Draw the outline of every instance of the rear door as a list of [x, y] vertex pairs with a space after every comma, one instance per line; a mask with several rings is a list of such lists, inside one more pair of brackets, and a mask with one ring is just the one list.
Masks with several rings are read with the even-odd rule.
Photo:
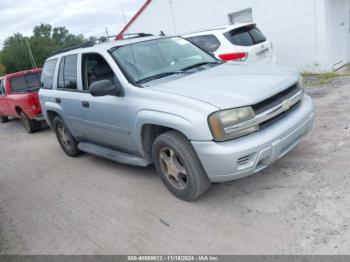
[[224, 34], [227, 39], [233, 44], [238, 52], [247, 53], [248, 55], [247, 62], [257, 62], [268, 63], [273, 61], [274, 58], [271, 41], [267, 40], [263, 33], [254, 25], [250, 25], [243, 27], [229, 31]]
[[[45, 93], [51, 97], [47, 98], [53, 103], [58, 105], [56, 106], [62, 110], [62, 116], [69, 129], [75, 137], [79, 139], [84, 137], [84, 126], [82, 118], [81, 109], [82, 98], [81, 97], [81, 92], [78, 87], [78, 54], [73, 54], [62, 57], [59, 62], [59, 67], [57, 81], [57, 89], [52, 91]], [[45, 73], [45, 67], [44, 70]]]

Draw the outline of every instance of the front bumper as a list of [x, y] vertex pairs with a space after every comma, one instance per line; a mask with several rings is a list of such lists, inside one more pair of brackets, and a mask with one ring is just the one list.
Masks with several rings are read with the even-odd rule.
[[312, 128], [315, 115], [313, 101], [309, 96], [306, 95], [296, 109], [291, 112], [278, 122], [271, 126], [263, 130], [248, 136], [238, 139], [221, 143], [211, 142], [197, 142], [193, 141], [192, 144], [209, 178], [213, 182], [222, 182], [236, 180], [256, 173], [262, 170], [285, 155], [296, 146], [298, 145], [302, 137], [306, 135]]

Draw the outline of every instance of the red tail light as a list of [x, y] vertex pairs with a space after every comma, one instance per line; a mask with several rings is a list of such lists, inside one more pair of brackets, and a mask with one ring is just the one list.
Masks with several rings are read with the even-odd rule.
[[219, 58], [222, 60], [226, 61], [239, 60], [243, 60], [247, 59], [248, 54], [246, 53], [231, 53], [229, 54], [223, 54], [219, 55]]
[[34, 97], [32, 97], [29, 99], [29, 103], [32, 109], [34, 110], [40, 108], [40, 106], [37, 101]]

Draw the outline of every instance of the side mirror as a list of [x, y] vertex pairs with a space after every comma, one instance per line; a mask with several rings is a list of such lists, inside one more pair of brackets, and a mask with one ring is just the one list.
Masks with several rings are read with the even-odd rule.
[[103, 80], [95, 82], [94, 83], [90, 85], [90, 94], [95, 97], [108, 96], [108, 95], [113, 96], [123, 96], [123, 89], [119, 81], [116, 79], [115, 84], [110, 80]]

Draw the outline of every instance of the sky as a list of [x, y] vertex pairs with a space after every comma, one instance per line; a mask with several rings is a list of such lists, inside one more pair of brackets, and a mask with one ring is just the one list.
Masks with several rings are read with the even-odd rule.
[[100, 37], [106, 35], [106, 27], [110, 35], [116, 35], [122, 29], [125, 24], [123, 13], [124, 11], [127, 22], [132, 17], [146, 0], [28, 0], [24, 1], [16, 0], [1, 0], [0, 23], [0, 49], [2, 48], [4, 40], [8, 37], [18, 32], [26, 36], [31, 36], [33, 27], [42, 23], [50, 23], [53, 27], [64, 26], [71, 32], [77, 34], [82, 33], [85, 37], [94, 36]]

